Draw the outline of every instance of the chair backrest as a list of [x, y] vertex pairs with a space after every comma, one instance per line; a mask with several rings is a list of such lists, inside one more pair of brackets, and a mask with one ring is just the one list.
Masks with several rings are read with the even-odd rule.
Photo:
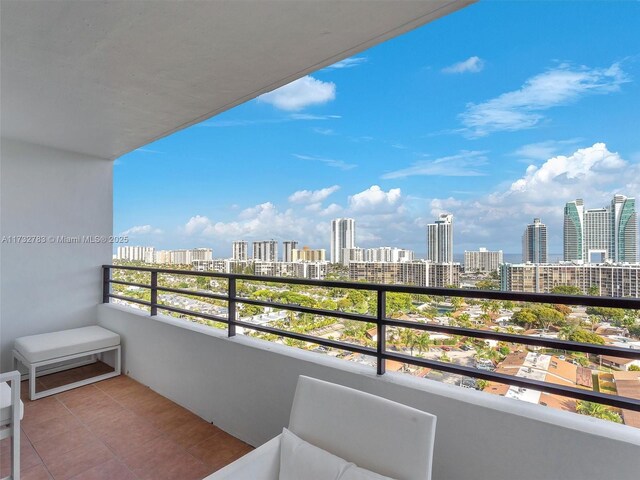
[[289, 429], [304, 440], [371, 471], [400, 480], [430, 480], [436, 421], [435, 416], [413, 408], [376, 396], [346, 387], [300, 375], [298, 382], [290, 418]]

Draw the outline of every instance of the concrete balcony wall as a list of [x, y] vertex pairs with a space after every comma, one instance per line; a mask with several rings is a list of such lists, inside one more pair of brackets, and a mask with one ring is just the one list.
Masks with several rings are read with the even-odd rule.
[[[0, 235], [5, 240], [0, 245], [0, 367], [2, 371], [11, 370], [11, 350], [14, 339], [21, 336], [93, 324], [97, 321], [96, 305], [101, 301], [102, 286], [100, 265], [111, 261], [112, 245], [108, 243], [61, 243], [48, 237], [94, 235], [112, 235], [112, 176], [113, 162], [105, 159], [83, 155], [3, 138], [1, 143], [0, 214]], [[45, 243], [9, 243], [8, 236], [47, 236]]]
[[152, 318], [145, 313], [123, 306], [103, 305], [98, 308], [99, 324], [122, 334], [124, 371], [137, 380], [254, 446], [262, 443], [276, 435], [287, 425], [297, 378], [303, 374], [349, 386], [410, 405], [438, 416], [433, 479], [525, 480], [556, 479], [570, 480], [637, 479], [640, 432], [636, 429], [526, 403], [399, 374], [387, 374], [378, 378], [372, 368], [243, 336], [227, 339], [226, 332], [163, 316]]

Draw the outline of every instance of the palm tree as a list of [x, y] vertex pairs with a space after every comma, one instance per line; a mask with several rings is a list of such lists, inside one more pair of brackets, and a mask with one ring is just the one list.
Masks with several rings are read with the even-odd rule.
[[401, 337], [403, 344], [404, 342], [405, 347], [410, 349], [410, 354], [413, 355], [413, 351], [417, 344], [417, 338], [416, 334], [414, 330], [410, 328], [405, 328], [401, 333]]
[[423, 332], [417, 336], [415, 344], [418, 350], [418, 353], [421, 354], [424, 352], [429, 350], [430, 342], [430, 338], [428, 333], [427, 332]]
[[593, 417], [618, 423], [623, 423], [620, 415], [607, 406], [597, 403], [585, 401], [577, 401], [576, 408], [577, 412], [584, 415], [588, 415]]

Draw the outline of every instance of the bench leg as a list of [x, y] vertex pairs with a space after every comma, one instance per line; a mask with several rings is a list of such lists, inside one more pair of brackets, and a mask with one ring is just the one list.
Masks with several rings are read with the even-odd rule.
[[30, 400], [33, 400], [32, 401], [36, 399], [36, 367], [33, 365], [29, 365], [29, 388]]

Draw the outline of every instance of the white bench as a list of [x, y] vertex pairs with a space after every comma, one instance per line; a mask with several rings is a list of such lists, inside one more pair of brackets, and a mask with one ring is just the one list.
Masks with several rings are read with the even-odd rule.
[[[22, 337], [15, 340], [13, 354], [15, 369], [21, 363], [28, 368], [29, 387], [30, 399], [33, 400], [120, 375], [121, 371], [120, 335], [98, 326], [89, 326], [80, 328], [30, 336]], [[110, 351], [115, 351], [115, 362], [114, 371], [36, 393], [36, 377], [96, 362], [104, 353]], [[58, 364], [53, 367], [43, 368], [54, 364]], [[80, 361], [84, 357], [91, 357]]]

